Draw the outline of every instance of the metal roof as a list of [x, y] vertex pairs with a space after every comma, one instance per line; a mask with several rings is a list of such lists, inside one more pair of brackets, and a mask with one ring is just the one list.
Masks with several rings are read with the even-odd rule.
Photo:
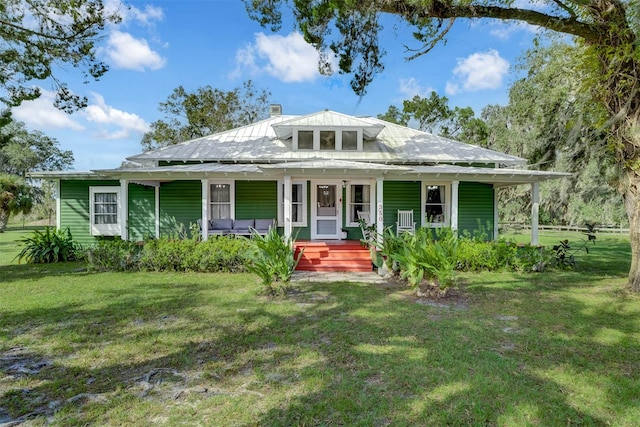
[[[399, 164], [410, 163], [497, 163], [510, 165], [525, 164], [525, 159], [476, 146], [459, 142], [370, 117], [354, 117], [326, 111], [308, 116], [275, 116], [253, 124], [129, 157], [133, 161], [225, 161], [266, 163], [285, 161], [304, 161], [320, 157], [327, 160], [336, 160], [376, 162]], [[381, 129], [375, 139], [363, 141], [363, 151], [307, 150], [292, 151], [292, 138], [279, 138], [276, 133], [276, 129], [290, 128], [292, 123], [311, 123], [315, 121], [326, 124], [332, 122], [358, 126], [364, 129]]]
[[273, 125], [275, 131], [278, 138], [283, 139], [291, 138], [294, 128], [307, 128], [311, 127], [330, 128], [361, 128], [365, 139], [374, 139], [385, 126], [380, 123], [372, 123], [357, 117], [347, 115], [328, 110], [295, 118]]
[[471, 179], [477, 182], [489, 182], [499, 187], [509, 185], [529, 183], [562, 178], [572, 175], [568, 173], [540, 171], [523, 169], [499, 168], [465, 167], [453, 165], [437, 165], [435, 166], [422, 166], [412, 167], [410, 172], [406, 173], [412, 175], [433, 177], [447, 180], [449, 179], [454, 180], [462, 178]]

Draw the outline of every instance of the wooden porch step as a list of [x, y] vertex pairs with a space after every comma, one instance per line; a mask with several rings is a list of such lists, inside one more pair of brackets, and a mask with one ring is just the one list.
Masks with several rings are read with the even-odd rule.
[[365, 272], [373, 270], [370, 257], [369, 250], [361, 245], [359, 241], [300, 241], [295, 244], [297, 254], [300, 250], [304, 250], [303, 254], [296, 270], [307, 271]]

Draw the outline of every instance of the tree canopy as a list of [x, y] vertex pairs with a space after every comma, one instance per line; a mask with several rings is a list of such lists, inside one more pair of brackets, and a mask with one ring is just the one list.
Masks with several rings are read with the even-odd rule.
[[73, 164], [74, 158], [71, 151], [59, 149], [59, 143], [55, 138], [51, 138], [38, 131], [29, 132], [22, 122], [12, 121], [0, 128], [0, 172], [17, 175], [24, 178], [27, 171], [46, 170], [61, 170], [68, 169]]
[[378, 115], [378, 118], [405, 126], [412, 124], [418, 129], [431, 133], [435, 133], [445, 137], [452, 138], [468, 143], [484, 145], [487, 135], [486, 125], [482, 119], [475, 117], [475, 113], [471, 107], [460, 108], [456, 106], [452, 109], [449, 105], [449, 100], [444, 96], [440, 96], [433, 90], [428, 97], [415, 96], [409, 100], [404, 100], [402, 110], [392, 104], [385, 113]]
[[32, 188], [20, 177], [15, 175], [7, 174], [0, 172], [0, 233], [4, 232], [10, 215], [20, 212], [26, 213], [32, 208]]
[[[470, 19], [490, 19], [525, 22], [551, 31], [574, 36], [577, 43], [584, 47], [581, 60], [585, 73], [577, 76], [607, 112], [608, 119], [600, 128], [607, 133], [610, 150], [606, 155], [613, 159], [622, 172], [620, 188], [629, 222], [632, 259], [629, 275], [629, 285], [635, 292], [640, 292], [640, 83], [639, 9], [637, 0], [545, 0], [525, 3], [508, 0], [376, 0], [372, 2], [341, 0], [319, 2], [275, 0], [244, 0], [249, 16], [266, 26], [276, 29], [282, 24], [282, 8], [291, 5], [298, 28], [302, 31], [304, 38], [321, 52], [328, 47], [338, 56], [340, 72], [352, 75], [351, 85], [356, 93], [363, 94], [377, 73], [383, 70], [383, 50], [380, 45], [380, 14], [390, 14], [400, 17], [413, 27], [413, 33], [420, 46], [409, 59], [426, 54], [444, 39], [457, 20]], [[321, 59], [320, 69], [325, 70], [330, 61], [325, 54]]]
[[239, 87], [229, 91], [225, 91], [207, 86], [201, 87], [191, 92], [180, 86], [175, 89], [165, 102], [160, 103], [159, 110], [164, 113], [165, 119], [156, 121], [151, 124], [151, 130], [143, 136], [141, 143], [145, 150], [158, 148], [205, 136], [222, 131], [249, 124], [268, 116], [269, 100], [270, 92], [256, 88], [250, 80]]
[[75, 94], [54, 73], [55, 67], [68, 66], [80, 69], [85, 79], [99, 79], [108, 69], [107, 65], [96, 57], [96, 45], [106, 24], [119, 22], [120, 17], [106, 9], [103, 0], [1, 0], [0, 5], [0, 84], [0, 101], [9, 107], [20, 105], [22, 101], [36, 99], [40, 94], [40, 88], [33, 86], [33, 81], [50, 81], [57, 93], [56, 106], [68, 112], [86, 106], [86, 99]]

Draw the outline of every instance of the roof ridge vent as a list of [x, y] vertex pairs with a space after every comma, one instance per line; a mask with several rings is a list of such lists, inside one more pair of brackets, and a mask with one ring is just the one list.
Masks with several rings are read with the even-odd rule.
[[269, 113], [270, 117], [279, 116], [283, 115], [282, 114], [282, 105], [280, 104], [271, 104], [269, 107]]

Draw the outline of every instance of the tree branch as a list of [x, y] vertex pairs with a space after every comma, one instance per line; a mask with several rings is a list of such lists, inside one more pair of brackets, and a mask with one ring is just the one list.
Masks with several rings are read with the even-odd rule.
[[466, 18], [471, 19], [490, 18], [511, 21], [519, 21], [546, 28], [554, 31], [577, 36], [591, 42], [597, 42], [601, 37], [603, 30], [598, 24], [587, 23], [579, 21], [573, 16], [567, 17], [552, 15], [532, 10], [524, 9], [474, 4], [452, 4], [439, 0], [434, 0], [430, 2], [409, 2], [401, 0], [389, 0], [381, 2], [381, 11], [392, 14], [417, 17], [424, 19], [441, 18], [439, 19]]

